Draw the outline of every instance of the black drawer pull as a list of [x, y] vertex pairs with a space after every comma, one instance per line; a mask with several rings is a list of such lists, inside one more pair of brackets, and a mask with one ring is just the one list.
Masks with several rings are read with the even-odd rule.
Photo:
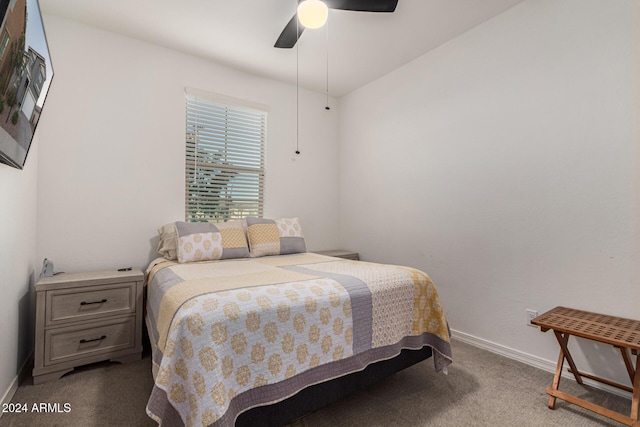
[[101, 337], [87, 340], [83, 339], [80, 340], [81, 345], [82, 344], [96, 341], [100, 341], [106, 339], [106, 335], [102, 335]]
[[83, 301], [79, 304], [82, 305], [99, 304], [106, 303], [107, 301], [107, 299], [102, 299], [101, 301], [87, 302]]

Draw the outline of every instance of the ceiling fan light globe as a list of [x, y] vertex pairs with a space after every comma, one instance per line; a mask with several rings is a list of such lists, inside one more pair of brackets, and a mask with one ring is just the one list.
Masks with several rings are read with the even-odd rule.
[[322, 27], [326, 23], [328, 16], [328, 8], [325, 3], [319, 0], [305, 0], [298, 5], [297, 14], [300, 22], [305, 28], [314, 29]]

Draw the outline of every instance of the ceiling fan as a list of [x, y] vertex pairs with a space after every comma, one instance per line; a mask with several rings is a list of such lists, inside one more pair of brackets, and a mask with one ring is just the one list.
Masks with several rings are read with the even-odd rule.
[[[327, 7], [331, 9], [335, 9], [362, 12], [384, 12], [389, 13], [394, 12], [397, 5], [398, 0], [323, 0]], [[290, 48], [294, 47], [305, 27], [297, 22], [297, 12], [290, 20], [285, 27], [275, 43], [274, 47], [279, 48]], [[300, 2], [303, 0], [297, 0]]]

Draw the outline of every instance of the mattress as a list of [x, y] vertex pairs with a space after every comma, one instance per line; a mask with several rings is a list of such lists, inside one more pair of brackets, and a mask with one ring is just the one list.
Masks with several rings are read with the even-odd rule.
[[147, 414], [160, 424], [177, 425], [232, 426], [239, 414], [251, 408], [281, 401], [307, 387], [362, 370], [372, 363], [396, 357], [402, 349], [432, 348], [435, 370], [441, 370], [452, 362], [447, 321], [435, 287], [427, 274], [413, 268], [347, 260], [308, 253], [290, 255], [181, 264], [160, 259], [153, 262], [148, 269], [147, 306], [146, 321], [153, 349], [154, 386], [147, 407]]

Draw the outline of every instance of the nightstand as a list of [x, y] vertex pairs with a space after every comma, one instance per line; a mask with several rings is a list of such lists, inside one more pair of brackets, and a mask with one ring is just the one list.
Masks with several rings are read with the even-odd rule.
[[36, 384], [57, 379], [78, 366], [105, 360], [117, 361], [122, 363], [140, 359], [142, 350], [143, 283], [145, 277], [140, 270], [134, 269], [130, 271], [111, 270], [73, 273], [63, 273], [50, 277], [41, 278], [36, 285], [35, 357], [32, 381]]
[[357, 252], [353, 252], [345, 250], [328, 250], [324, 251], [320, 251], [314, 252], [321, 255], [336, 257], [353, 260], [359, 260], [359, 255]]

